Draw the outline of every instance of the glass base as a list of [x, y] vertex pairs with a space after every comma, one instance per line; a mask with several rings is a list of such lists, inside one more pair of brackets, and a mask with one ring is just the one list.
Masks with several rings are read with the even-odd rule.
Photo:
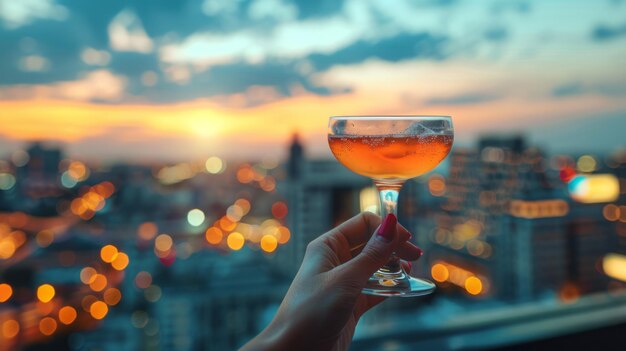
[[363, 294], [391, 297], [413, 297], [426, 295], [432, 293], [435, 289], [435, 284], [427, 280], [412, 277], [401, 270], [395, 273], [385, 272], [379, 270], [370, 277], [366, 286], [362, 291]]

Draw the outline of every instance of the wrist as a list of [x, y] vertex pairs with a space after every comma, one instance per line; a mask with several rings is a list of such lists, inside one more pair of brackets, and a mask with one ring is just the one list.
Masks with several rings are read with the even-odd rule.
[[241, 351], [251, 351], [274, 350], [280, 351], [283, 350], [293, 350], [292, 346], [292, 336], [287, 329], [287, 325], [282, 324], [278, 324], [273, 321], [263, 331], [248, 343], [242, 347]]

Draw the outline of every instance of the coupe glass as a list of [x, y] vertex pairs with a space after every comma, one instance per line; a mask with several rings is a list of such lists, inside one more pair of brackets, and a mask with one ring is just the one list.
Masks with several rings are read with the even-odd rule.
[[[328, 140], [330, 148], [337, 160], [353, 172], [373, 179], [380, 195], [380, 214], [383, 218], [390, 213], [397, 215], [397, 202], [400, 189], [406, 180], [431, 171], [449, 154], [453, 141], [453, 129], [451, 117], [446, 116], [338, 116], [329, 118]], [[394, 252], [388, 263], [371, 276], [363, 292], [370, 295], [411, 297], [429, 294], [435, 289], [435, 285], [428, 280], [411, 277], [402, 267], [399, 259]]]

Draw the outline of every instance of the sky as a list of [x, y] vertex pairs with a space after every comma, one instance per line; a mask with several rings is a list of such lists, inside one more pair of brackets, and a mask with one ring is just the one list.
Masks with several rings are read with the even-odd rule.
[[329, 156], [326, 137], [328, 115], [419, 114], [452, 115], [455, 127], [455, 144], [470, 145], [481, 135], [500, 133], [524, 133], [534, 143], [552, 152], [610, 152], [626, 145], [622, 132], [626, 127], [626, 1], [608, 0], [497, 1], [443, 0], [294, 0], [138, 0], [134, 1], [34, 0], [0, 0], [0, 155], [36, 139], [62, 144], [73, 157], [112, 160], [179, 160], [218, 155], [232, 158], [283, 157], [292, 134], [298, 131], [312, 156]]

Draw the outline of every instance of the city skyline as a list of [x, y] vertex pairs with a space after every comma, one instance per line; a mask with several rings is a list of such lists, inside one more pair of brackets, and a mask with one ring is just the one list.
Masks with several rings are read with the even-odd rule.
[[72, 0], [36, 0], [17, 2], [1, 0], [0, 5], [0, 59], [4, 64], [0, 69], [0, 147], [10, 151], [31, 140], [65, 142], [72, 157], [112, 160], [188, 160], [212, 154], [227, 157], [285, 156], [283, 150], [294, 132], [299, 132], [312, 155], [328, 156], [325, 135], [328, 116], [346, 114], [441, 114], [454, 116], [458, 145], [470, 145], [477, 138], [488, 133], [524, 133], [535, 143], [553, 152], [610, 152], [624, 146], [619, 130], [626, 116], [624, 69], [620, 59], [626, 54], [624, 1], [489, 2], [449, 1], [396, 2], [381, 7], [376, 1], [325, 1], [315, 2], [264, 0], [229, 2], [226, 6], [218, 1], [142, 2], [131, 4], [115, 1], [84, 6]]

